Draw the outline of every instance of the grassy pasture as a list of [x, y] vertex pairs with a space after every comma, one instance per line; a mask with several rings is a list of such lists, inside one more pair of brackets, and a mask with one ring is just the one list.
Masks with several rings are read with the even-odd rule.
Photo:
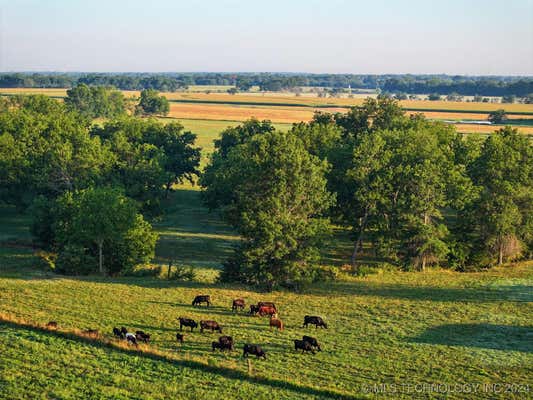
[[[155, 278], [62, 277], [36, 267], [31, 248], [24, 245], [29, 239], [28, 218], [9, 207], [0, 208], [0, 386], [0, 399], [65, 398], [161, 399], [172, 398], [228, 398], [287, 399], [374, 398], [366, 392], [374, 384], [486, 384], [503, 383], [528, 384], [533, 370], [532, 311], [533, 264], [495, 269], [485, 273], [458, 273], [436, 270], [425, 273], [385, 273], [357, 278], [345, 276], [341, 281], [313, 286], [300, 293], [281, 291], [265, 294], [237, 285], [223, 285], [213, 283], [220, 264], [237, 239], [235, 233], [201, 205], [197, 191], [183, 188], [174, 193], [168, 201], [166, 215], [154, 224], [161, 235], [155, 262], [164, 265], [171, 256], [181, 264], [194, 266], [198, 274], [196, 282], [171, 282]], [[178, 316], [217, 320], [237, 342], [237, 351], [228, 354], [212, 353], [209, 345], [218, 335], [186, 332], [183, 347], [174, 342]], [[269, 330], [268, 319], [230, 313], [231, 299], [244, 297], [248, 304], [261, 300], [276, 301], [286, 328], [283, 332]], [[112, 340], [111, 327], [122, 325], [132, 330], [140, 329], [153, 334], [153, 342], [138, 351]], [[294, 353], [292, 341], [304, 334], [316, 335], [325, 350], [313, 356]], [[325, 263], [341, 263], [349, 256], [349, 243], [340, 232], [325, 256]], [[267, 361], [252, 359], [252, 373], [239, 351], [245, 341], [262, 344], [267, 352]], [[301, 328], [305, 314], [321, 314], [329, 324], [329, 329]], [[215, 302], [213, 308], [193, 308], [190, 303], [195, 294], [211, 293]], [[436, 397], [430, 393], [403, 392], [393, 395], [405, 399]], [[523, 393], [480, 393], [489, 398], [525, 398]], [[81, 335], [79, 330], [98, 329], [103, 337], [96, 342]], [[59, 332], [50, 332], [39, 327], [51, 319], [59, 323]], [[448, 398], [478, 398], [479, 395], [452, 394]]]

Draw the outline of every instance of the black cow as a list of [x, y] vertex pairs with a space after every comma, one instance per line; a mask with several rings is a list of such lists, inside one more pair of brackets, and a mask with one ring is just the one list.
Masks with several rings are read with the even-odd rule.
[[213, 341], [212, 344], [212, 350], [214, 353], [215, 349], [219, 349], [222, 351], [227, 350], [231, 351], [233, 349], [231, 344], [227, 343], [222, 343], [219, 341]]
[[191, 319], [185, 318], [180, 318], [182, 317], [178, 318], [180, 323], [180, 331], [182, 331], [182, 327], [184, 326], [192, 328], [191, 329], [191, 333], [193, 330], [193, 329], [198, 327], [198, 323]]
[[304, 340], [294, 340], [295, 350], [302, 350], [302, 354], [307, 351], [313, 353], [311, 354], [315, 354], [315, 353], [311, 344], [308, 342]]
[[259, 306], [255, 305], [250, 305], [250, 314], [253, 315], [257, 314], [259, 311]]
[[119, 329], [115, 327], [113, 329], [113, 334], [116, 338], [117, 337], [121, 339], [124, 339], [124, 335], [122, 331]]
[[256, 355], [257, 358], [263, 357], [266, 361], [266, 355], [265, 353], [260, 346], [256, 345], [249, 344], [245, 344], [243, 347], [243, 357], [248, 357], [248, 354]]
[[121, 331], [122, 334], [125, 338], [125, 336], [128, 332], [126, 328], [125, 327], [121, 327], [120, 331]]
[[220, 336], [218, 342], [219, 340], [219, 343], [224, 345], [231, 350], [235, 349], [234, 348], [234, 341], [232, 337], [230, 336]]
[[310, 316], [306, 315], [304, 318], [303, 328], [308, 326], [308, 324], [314, 324], [317, 329], [319, 325], [320, 326], [327, 329], [327, 325], [320, 316]]
[[147, 344], [150, 339], [150, 335], [142, 331], [136, 331], [136, 335], [135, 335], [137, 340], [142, 341]]
[[304, 335], [302, 338], [304, 341], [308, 342], [311, 346], [315, 348], [319, 351], [321, 351], [321, 348], [316, 338]]
[[184, 339], [184, 335], [179, 333], [176, 334], [176, 339], [179, 343], [183, 344]]
[[211, 332], [217, 331], [220, 333], [222, 333], [222, 329], [220, 325], [215, 321], [209, 320], [205, 321], [200, 321], [200, 332], [203, 333], [204, 329], [211, 329]]
[[192, 303], [193, 306], [199, 305], [202, 303], [207, 303], [207, 306], [210, 306], [211, 304], [209, 295], [199, 295], [195, 297]]
[[244, 299], [234, 299], [232, 303], [232, 311], [234, 312], [238, 310], [238, 309], [243, 310], [244, 310], [245, 306], [245, 302]]

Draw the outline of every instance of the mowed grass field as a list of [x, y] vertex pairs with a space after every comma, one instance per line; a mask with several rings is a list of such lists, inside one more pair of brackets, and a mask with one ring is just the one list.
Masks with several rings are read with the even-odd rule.
[[[384, 273], [362, 277], [342, 276], [340, 281], [310, 286], [301, 293], [282, 291], [262, 293], [247, 287], [214, 283], [221, 263], [239, 237], [214, 214], [202, 207], [197, 189], [179, 188], [168, 201], [166, 215], [154, 224], [161, 236], [155, 262], [164, 266], [171, 257], [180, 264], [193, 266], [198, 273], [194, 282], [172, 282], [153, 277], [132, 278], [66, 277], [38, 268], [30, 247], [29, 218], [10, 207], [0, 207], [0, 398], [5, 399], [166, 399], [170, 398], [213, 399], [342, 399], [374, 398], [373, 389], [382, 383], [389, 390], [380, 398], [437, 398], [445, 395], [430, 391], [433, 384], [480, 386], [477, 393], [449, 392], [447, 398], [527, 398], [532, 394], [524, 392], [533, 374], [533, 327], [531, 323], [533, 308], [533, 264], [500, 268], [478, 273], [459, 273], [433, 269], [425, 273]], [[238, 348], [232, 353], [212, 353], [210, 343], [220, 335], [186, 331], [183, 346], [175, 342], [179, 316], [218, 321], [223, 327], [223, 332], [234, 337]], [[262, 300], [275, 302], [286, 327], [282, 332], [268, 329], [268, 319], [230, 312], [231, 300], [241, 296], [249, 304]], [[114, 326], [125, 326], [132, 331], [142, 330], [152, 335], [152, 343], [136, 349], [113, 339], [111, 331]], [[349, 258], [350, 242], [339, 234], [324, 254], [324, 264], [340, 264]], [[316, 336], [324, 350], [315, 355], [295, 353], [292, 341], [305, 334]], [[261, 344], [267, 353], [267, 360], [252, 359], [250, 367], [241, 354], [244, 342]], [[322, 315], [329, 329], [301, 328], [304, 315]], [[192, 307], [191, 302], [196, 294], [211, 294], [213, 307]], [[79, 332], [86, 329], [98, 329], [102, 335], [97, 339], [88, 339]], [[515, 384], [507, 391], [493, 391], [483, 384]], [[42, 328], [50, 319], [59, 322], [58, 331], [48, 331]]]

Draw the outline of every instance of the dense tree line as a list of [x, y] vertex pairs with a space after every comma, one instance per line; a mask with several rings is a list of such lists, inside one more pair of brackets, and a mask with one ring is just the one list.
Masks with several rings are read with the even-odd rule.
[[506, 79], [486, 78], [457, 77], [437, 78], [424, 78], [408, 76], [386, 79], [381, 87], [383, 91], [395, 93], [399, 92], [403, 93], [430, 94], [434, 93], [442, 95], [456, 94], [473, 96], [477, 95], [484, 96], [504, 96], [513, 95], [521, 97], [526, 97], [533, 92], [533, 79], [529, 78]]
[[533, 81], [532, 77], [480, 76], [416, 75], [367, 75], [345, 74], [249, 73], [172, 73], [160, 74], [138, 73], [96, 73], [86, 74], [80, 73], [58, 74], [35, 73], [31, 74], [19, 73], [0, 74], [0, 87], [12, 88], [16, 87], [67, 88], [82, 84], [93, 86], [112, 86], [121, 90], [137, 90], [152, 89], [160, 91], [173, 91], [192, 85], [232, 85], [243, 91], [249, 90], [253, 86], [258, 86], [261, 90], [272, 91], [286, 90], [302, 86], [340, 88], [379, 89], [383, 92], [421, 94], [437, 93], [443, 95], [455, 94], [462, 95], [501, 96], [512, 95], [524, 98], [533, 92]]
[[[57, 254], [58, 271], [81, 273], [96, 271], [115, 273], [129, 269], [153, 256], [155, 236], [142, 214], [150, 216], [161, 212], [161, 202], [176, 183], [193, 179], [198, 173], [200, 149], [194, 146], [196, 136], [177, 123], [163, 124], [153, 119], [142, 119], [124, 116], [95, 124], [75, 107], [44, 96], [19, 96], [0, 100], [0, 176], [0, 201], [21, 208], [30, 208], [34, 217], [32, 232], [41, 245]], [[87, 259], [99, 261], [87, 264]]]
[[201, 179], [204, 201], [211, 209], [216, 210], [240, 233], [242, 240], [235, 253], [225, 264], [221, 279], [273, 286], [324, 278], [317, 266], [318, 252], [328, 231], [330, 219], [351, 229], [354, 241], [352, 263], [356, 268], [361, 262], [361, 254], [370, 248], [373, 256], [407, 270], [423, 270], [429, 265], [438, 265], [459, 270], [483, 267], [533, 256], [533, 171], [531, 160], [533, 148], [529, 140], [510, 128], [501, 129], [484, 141], [465, 138], [448, 125], [427, 120], [420, 115], [407, 116], [394, 99], [382, 97], [376, 100], [372, 99], [344, 114], [317, 113], [310, 123], [295, 124], [289, 132], [277, 132], [269, 122], [251, 120], [240, 126], [225, 130], [215, 144], [216, 150]]

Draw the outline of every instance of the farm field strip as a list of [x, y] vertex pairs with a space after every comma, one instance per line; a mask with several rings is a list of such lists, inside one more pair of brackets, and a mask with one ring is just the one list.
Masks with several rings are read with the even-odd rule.
[[[161, 92], [170, 100], [192, 102], [209, 102], [231, 104], [255, 105], [264, 106], [269, 105], [324, 108], [335, 107], [346, 107], [362, 104], [367, 94], [354, 95], [354, 98], [320, 98], [316, 96], [312, 97], [308, 94], [300, 96], [295, 96], [290, 93], [281, 94], [276, 92], [237, 94], [233, 95], [225, 93], [166, 92]], [[533, 114], [533, 104], [507, 103], [456, 102], [444, 101], [412, 100], [403, 100], [399, 102], [406, 110], [415, 111], [453, 112], [476, 113], [487, 113], [503, 108], [508, 114], [529, 115]], [[37, 93], [56, 96], [66, 96], [66, 89], [15, 88], [0, 88], [0, 94], [33, 94]], [[139, 96], [140, 91], [122, 91], [127, 96]]]

